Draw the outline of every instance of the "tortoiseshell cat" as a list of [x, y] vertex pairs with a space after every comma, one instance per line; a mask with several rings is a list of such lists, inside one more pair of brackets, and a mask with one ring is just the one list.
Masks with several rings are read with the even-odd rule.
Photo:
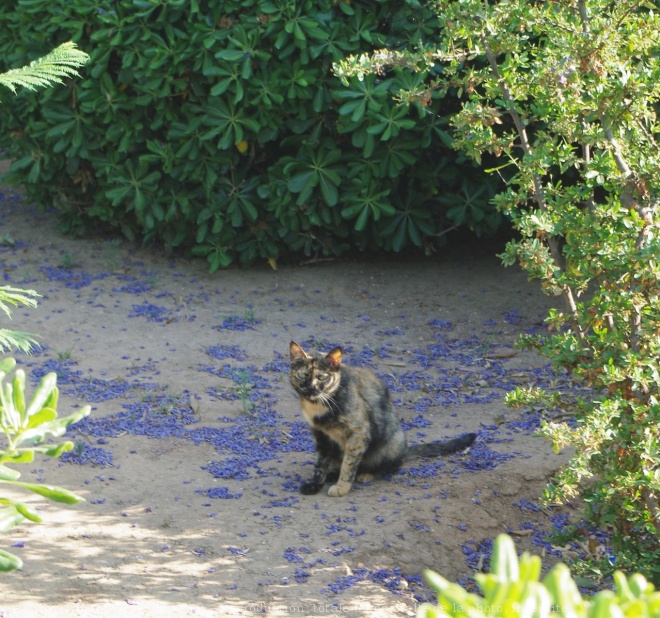
[[436, 442], [408, 447], [405, 434], [392, 405], [387, 387], [370, 369], [342, 366], [342, 350], [339, 346], [326, 354], [305, 352], [297, 343], [290, 342], [290, 381], [299, 396], [303, 413], [310, 425], [316, 442], [316, 460], [312, 478], [301, 485], [300, 492], [304, 494], [317, 494], [331, 475], [338, 473], [338, 481], [328, 489], [328, 495], [334, 497], [344, 496], [349, 492], [355, 480], [363, 482], [385, 474], [395, 472], [405, 460], [422, 457], [436, 457], [464, 449], [474, 442], [476, 434], [472, 433], [444, 442]]

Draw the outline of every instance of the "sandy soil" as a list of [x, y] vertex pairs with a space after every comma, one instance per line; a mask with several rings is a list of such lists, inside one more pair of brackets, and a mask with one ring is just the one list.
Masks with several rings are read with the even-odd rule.
[[[383, 257], [271, 268], [267, 264], [208, 275], [204, 265], [110, 239], [75, 240], [59, 235], [54, 216], [39, 214], [9, 191], [0, 198], [0, 249], [5, 283], [35, 289], [43, 295], [38, 310], [17, 309], [10, 327], [38, 333], [44, 348], [35, 355], [17, 357], [33, 377], [56, 370], [62, 394], [60, 414], [90, 402], [93, 415], [70, 432], [76, 447], [66, 461], [48, 460], [23, 468], [24, 479], [62, 485], [83, 495], [87, 501], [70, 508], [30, 497], [46, 523], [23, 525], [0, 537], [0, 544], [23, 557], [24, 569], [0, 577], [0, 616], [7, 618], [151, 616], [324, 615], [407, 616], [430, 594], [418, 577], [426, 567], [463, 582], [487, 562], [489, 540], [502, 531], [516, 531], [521, 547], [541, 552], [552, 514], [535, 506], [545, 482], [564, 459], [533, 434], [539, 415], [506, 409], [502, 394], [516, 385], [562, 383], [540, 357], [512, 350], [519, 333], [539, 328], [550, 302], [517, 269], [503, 269], [494, 254], [503, 247], [494, 243], [454, 246], [432, 260]], [[291, 340], [322, 349], [341, 343], [346, 363], [372, 366], [390, 386], [411, 442], [442, 439], [467, 431], [479, 431], [479, 441], [469, 452], [437, 461], [418, 461], [391, 478], [357, 486], [344, 498], [298, 495], [299, 481], [311, 473], [313, 455], [310, 437], [286, 376], [288, 345]]]

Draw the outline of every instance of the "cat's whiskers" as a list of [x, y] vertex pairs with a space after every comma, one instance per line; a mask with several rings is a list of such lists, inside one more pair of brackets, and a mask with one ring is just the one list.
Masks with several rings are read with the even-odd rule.
[[318, 400], [328, 408], [332, 408], [333, 404], [337, 408], [337, 403], [334, 398], [330, 395], [324, 392], [320, 392], [318, 396]]

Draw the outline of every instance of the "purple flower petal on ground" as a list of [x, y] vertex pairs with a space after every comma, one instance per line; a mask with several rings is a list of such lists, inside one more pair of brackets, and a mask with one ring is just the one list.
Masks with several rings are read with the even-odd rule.
[[128, 315], [129, 318], [144, 317], [149, 321], [157, 322], [161, 323], [169, 320], [171, 316], [171, 312], [165, 308], [145, 301], [140, 305], [136, 304], [132, 305], [132, 308]]
[[94, 275], [83, 272], [75, 268], [67, 268], [47, 266], [42, 266], [40, 269], [49, 281], [59, 283], [70, 289], [79, 289], [91, 285], [94, 281], [102, 279], [109, 275], [103, 273]]
[[463, 553], [466, 557], [466, 562], [468, 567], [473, 570], [476, 571], [485, 565], [489, 564], [493, 546], [493, 539], [488, 538], [478, 543], [472, 540], [468, 541], [462, 545], [462, 549]]
[[262, 321], [252, 318], [253, 319], [248, 319], [238, 316], [230, 316], [224, 320], [220, 325], [214, 328], [221, 330], [244, 331], [250, 329], [254, 329], [255, 325], [260, 323]]
[[428, 322], [428, 324], [438, 330], [443, 330], [448, 331], [452, 329], [452, 324], [450, 321], [446, 321], [438, 319], [433, 319]]
[[294, 548], [288, 548], [284, 550], [283, 556], [287, 561], [297, 563], [301, 563], [305, 561], [298, 551]]
[[210, 356], [218, 360], [223, 360], [229, 358], [241, 361], [245, 360], [247, 357], [246, 353], [238, 346], [224, 345], [213, 345], [206, 348], [206, 353]]
[[151, 291], [153, 286], [145, 281], [140, 281], [132, 277], [117, 277], [120, 278], [124, 278], [131, 281], [125, 285], [115, 288], [113, 288], [113, 292], [122, 293], [142, 294]]
[[209, 498], [218, 499], [240, 499], [243, 493], [231, 493], [228, 487], [215, 487], [205, 490], [196, 490], [196, 492]]
[[78, 442], [73, 450], [63, 453], [60, 458], [60, 461], [80, 465], [113, 466], [113, 456], [112, 451], [98, 447], [94, 447], [84, 442]]

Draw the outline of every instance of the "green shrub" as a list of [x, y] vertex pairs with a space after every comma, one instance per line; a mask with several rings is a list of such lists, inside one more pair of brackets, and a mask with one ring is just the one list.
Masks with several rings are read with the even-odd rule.
[[433, 93], [426, 109], [402, 108], [391, 101], [398, 91], [421, 84], [421, 78], [403, 70], [342, 82], [330, 72], [331, 65], [345, 56], [388, 45], [396, 48], [423, 45], [437, 37], [439, 20], [426, 4], [388, 0], [230, 0], [115, 0], [21, 0], [0, 10], [0, 56], [12, 65], [23, 63], [64, 39], [71, 39], [92, 56], [84, 81], [36, 97], [26, 93], [3, 109], [0, 145], [14, 161], [8, 179], [25, 185], [29, 198], [44, 206], [54, 205], [62, 214], [66, 229], [76, 231], [101, 223], [121, 230], [127, 237], [161, 241], [169, 248], [182, 247], [207, 258], [213, 270], [236, 260], [275, 259], [286, 252], [332, 255], [351, 247], [395, 250], [414, 245], [430, 251], [449, 226], [466, 225], [480, 234], [496, 229], [501, 217], [489, 204], [495, 183], [478, 172], [467, 159], [451, 150], [447, 100]]
[[[505, 264], [520, 263], [548, 294], [565, 297], [565, 310], [552, 310], [546, 320], [550, 332], [524, 340], [594, 390], [588, 398], [578, 400], [569, 393], [545, 393], [539, 389], [519, 390], [510, 394], [509, 403], [522, 406], [535, 401], [576, 414], [578, 426], [550, 419], [541, 431], [557, 448], [572, 447], [573, 456], [549, 486], [545, 498], [562, 503], [579, 495], [587, 502], [589, 520], [612, 531], [618, 568], [636, 570], [660, 584], [660, 222], [660, 138], [657, 112], [660, 95], [660, 18], [654, 4], [627, 0], [581, 0], [569, 3], [531, 3], [524, 0], [506, 0], [485, 4], [480, 0], [446, 0], [437, 5], [445, 39], [439, 43], [448, 85], [462, 85], [465, 98], [461, 111], [452, 119], [457, 147], [480, 162], [485, 156], [502, 159], [497, 169], [510, 169], [508, 187], [493, 200], [511, 218], [520, 237], [509, 244], [503, 257]], [[364, 71], [369, 62], [347, 61], [343, 69]], [[424, 89], [404, 95], [424, 104]]]
[[500, 535], [495, 540], [489, 574], [478, 573], [474, 576], [484, 597], [468, 592], [460, 586], [431, 571], [425, 572], [425, 578], [438, 597], [438, 605], [424, 604], [420, 606], [417, 613], [418, 618], [470, 617], [481, 618], [488, 616], [515, 618], [531, 617], [540, 618], [559, 616], [579, 618], [648, 617], [660, 616], [660, 593], [638, 573], [627, 578], [622, 572], [617, 571], [614, 576], [616, 591], [604, 590], [589, 598], [583, 598], [566, 565], [560, 563], [554, 566], [544, 579], [540, 582], [541, 562], [539, 557], [525, 553], [518, 559], [514, 542], [506, 535]]

